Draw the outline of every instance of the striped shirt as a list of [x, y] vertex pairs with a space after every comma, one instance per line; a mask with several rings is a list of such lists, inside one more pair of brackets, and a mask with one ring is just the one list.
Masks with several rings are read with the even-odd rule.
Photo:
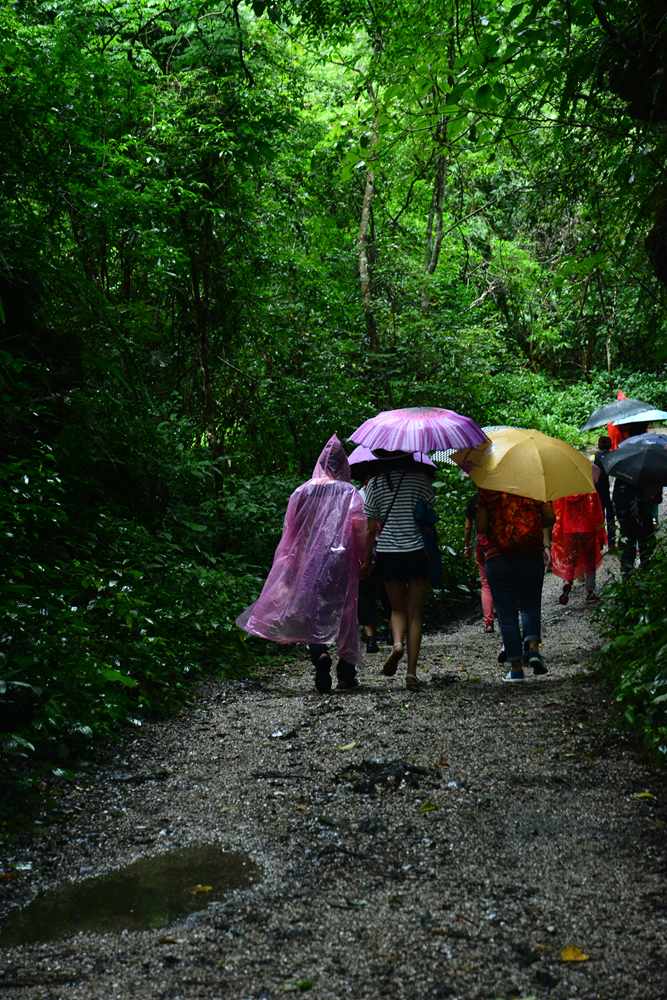
[[[423, 548], [422, 536], [414, 516], [414, 509], [418, 500], [423, 499], [430, 508], [435, 506], [435, 494], [427, 476], [419, 471], [395, 469], [389, 474], [391, 480], [392, 488], [388, 486], [385, 472], [375, 477], [367, 484], [364, 511], [366, 516], [379, 520], [382, 526], [377, 545], [377, 552], [403, 552], [419, 550]], [[396, 490], [400, 480], [400, 490]]]

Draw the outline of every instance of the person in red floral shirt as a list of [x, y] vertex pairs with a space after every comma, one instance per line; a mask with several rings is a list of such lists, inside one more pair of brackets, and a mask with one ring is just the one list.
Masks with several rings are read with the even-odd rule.
[[[507, 682], [524, 681], [523, 660], [532, 666], [534, 674], [539, 676], [548, 673], [539, 649], [541, 634], [541, 596], [545, 568], [551, 566], [551, 529], [556, 519], [552, 504], [513, 494], [481, 489], [477, 506], [476, 525], [480, 550], [485, 553], [486, 573], [497, 614], [510, 671], [503, 679]], [[523, 624], [523, 646], [519, 617], [520, 613]]]

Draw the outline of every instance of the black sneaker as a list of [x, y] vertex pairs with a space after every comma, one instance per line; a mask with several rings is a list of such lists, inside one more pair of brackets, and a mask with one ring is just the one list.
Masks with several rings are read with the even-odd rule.
[[385, 640], [387, 646], [393, 647], [394, 644], [393, 635], [391, 628], [387, 628]]
[[367, 638], [366, 645], [366, 652], [370, 654], [374, 654], [379, 652], [379, 649], [376, 637], [375, 636], [371, 636]]
[[332, 680], [330, 670], [332, 661], [328, 653], [323, 653], [319, 658], [315, 674], [315, 685], [319, 694], [327, 694], [331, 692], [332, 686]]
[[548, 671], [544, 663], [543, 657], [541, 655], [538, 651], [530, 651], [529, 663], [533, 670], [534, 675], [538, 676], [542, 676], [548, 673]]

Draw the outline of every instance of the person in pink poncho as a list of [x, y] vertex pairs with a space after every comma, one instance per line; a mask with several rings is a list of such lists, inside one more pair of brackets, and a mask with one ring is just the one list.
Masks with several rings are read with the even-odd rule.
[[275, 554], [273, 564], [258, 600], [240, 615], [235, 624], [252, 634], [281, 643], [307, 642], [315, 671], [315, 685], [320, 694], [331, 691], [331, 659], [326, 647], [328, 643], [337, 642], [339, 659], [337, 665], [338, 689], [345, 690], [357, 687], [356, 666], [361, 664], [362, 657], [357, 615], [360, 560], [363, 556], [367, 520], [363, 513], [363, 499], [350, 481], [350, 467], [342, 444], [334, 433], [320, 455], [311, 479], [297, 488], [290, 498], [284, 522], [282, 537]]
[[592, 603], [598, 600], [595, 592], [596, 572], [602, 561], [602, 547], [607, 540], [604, 524], [604, 513], [598, 492], [570, 496], [552, 501], [557, 518], [552, 537], [552, 572], [565, 581], [559, 600], [560, 604], [567, 604], [574, 580], [585, 573], [586, 603]]

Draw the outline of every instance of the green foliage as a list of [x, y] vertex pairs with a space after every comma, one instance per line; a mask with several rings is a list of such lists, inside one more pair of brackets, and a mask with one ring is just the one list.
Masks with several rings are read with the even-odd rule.
[[599, 655], [600, 661], [614, 685], [620, 725], [638, 731], [652, 760], [663, 769], [667, 764], [667, 620], [664, 613], [667, 603], [667, 553], [661, 542], [653, 554], [649, 571], [633, 573], [629, 579], [611, 589], [600, 612], [603, 635], [607, 640]]
[[[265, 648], [234, 629], [234, 617], [256, 596], [275, 549], [288, 496], [311, 472], [322, 445], [335, 430], [343, 440], [367, 415], [393, 406], [435, 404], [467, 413], [480, 423], [531, 426], [582, 445], [578, 429], [592, 409], [623, 391], [664, 408], [665, 293], [646, 257], [643, 238], [665, 194], [663, 78], [651, 64], [664, 36], [662, 21], [641, 35], [641, 3], [606, 3], [607, 14], [636, 44], [635, 77], [654, 89], [628, 96], [622, 59], [589, 2], [453, 3], [386, 5], [317, 0], [232, 3], [138, 0], [105, 7], [92, 0], [62, 0], [54, 7], [30, 0], [0, 9], [0, 406], [4, 591], [0, 611], [2, 733], [17, 775], [35, 758], [61, 768], [92, 736], [172, 707], [203, 669], [240, 669]], [[477, 589], [476, 573], [460, 554], [463, 510], [471, 486], [445, 468], [437, 491], [446, 580], [438, 602]], [[367, 235], [370, 315], [360, 296], [358, 238], [368, 171], [374, 171]], [[642, 101], [650, 91], [656, 108], [647, 116]]]

